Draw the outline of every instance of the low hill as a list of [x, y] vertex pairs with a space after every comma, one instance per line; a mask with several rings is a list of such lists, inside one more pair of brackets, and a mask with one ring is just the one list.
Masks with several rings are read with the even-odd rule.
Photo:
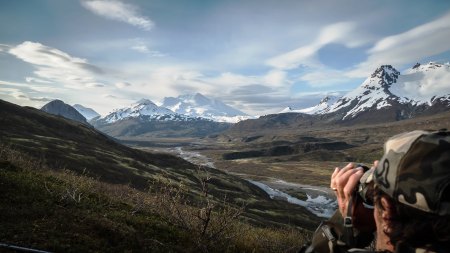
[[[100, 119], [90, 121], [93, 126], [104, 133], [119, 139], [125, 139], [130, 137], [146, 139], [151, 139], [157, 137], [177, 138], [184, 137], [204, 137], [213, 134], [219, 133], [229, 128], [232, 124], [212, 121], [202, 118], [195, 118], [178, 115], [167, 115], [156, 118], [151, 116], [144, 115], [142, 116], [132, 117], [126, 118], [112, 123], [108, 123]], [[170, 120], [166, 118], [170, 116]]]
[[60, 100], [53, 100], [42, 107], [41, 110], [54, 115], [58, 115], [63, 117], [84, 123], [88, 123], [85, 117], [73, 107], [67, 104]]

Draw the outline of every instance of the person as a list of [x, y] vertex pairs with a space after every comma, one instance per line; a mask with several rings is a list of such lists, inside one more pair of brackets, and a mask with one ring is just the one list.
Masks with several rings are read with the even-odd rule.
[[[450, 252], [450, 132], [446, 130], [434, 131], [425, 131], [418, 130], [393, 136], [385, 143], [383, 156], [380, 161], [375, 161], [373, 167], [365, 173], [362, 167], [351, 163], [342, 168], [336, 168], [331, 177], [330, 187], [335, 191], [339, 208], [336, 215], [341, 219], [332, 218], [331, 222], [320, 225], [313, 238], [314, 245], [302, 252], [395, 252], [399, 253], [408, 252]], [[365, 236], [372, 234], [372, 248], [366, 239], [358, 245], [353, 239], [361, 235]], [[357, 246], [365, 248], [354, 248]]]

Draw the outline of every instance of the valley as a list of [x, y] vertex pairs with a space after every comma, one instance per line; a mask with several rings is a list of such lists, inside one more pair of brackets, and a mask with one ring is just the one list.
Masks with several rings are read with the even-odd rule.
[[[165, 152], [177, 155], [195, 164], [202, 164], [259, 184], [262, 189], [269, 187], [274, 190], [282, 192], [303, 201], [321, 196], [330, 200], [334, 199], [334, 195], [329, 189], [329, 182], [330, 176], [335, 167], [344, 167], [348, 162], [363, 163], [370, 166], [373, 162], [381, 157], [383, 150], [383, 144], [389, 137], [402, 132], [418, 129], [433, 129], [450, 128], [450, 112], [445, 112], [436, 115], [419, 117], [407, 120], [369, 125], [341, 126], [337, 125], [325, 127], [312, 126], [299, 129], [286, 127], [278, 129], [255, 128], [255, 132], [247, 131], [237, 131], [233, 128], [221, 134], [197, 139], [158, 138], [152, 139], [136, 138], [133, 143], [126, 139], [122, 142], [137, 148], [153, 152]], [[286, 153], [270, 153], [262, 150], [283, 150], [290, 146], [297, 147]], [[334, 209], [337, 205], [331, 201], [325, 201], [326, 210]], [[287, 202], [287, 197], [277, 197]], [[230, 159], [229, 154], [235, 154]], [[240, 128], [239, 124], [234, 127]]]

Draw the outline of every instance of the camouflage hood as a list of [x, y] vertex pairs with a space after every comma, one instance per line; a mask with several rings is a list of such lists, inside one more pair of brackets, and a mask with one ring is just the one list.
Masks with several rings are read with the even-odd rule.
[[450, 172], [450, 131], [437, 131], [433, 132], [423, 131], [414, 131], [397, 135], [391, 138], [385, 143], [384, 154], [373, 174], [374, 180], [381, 190], [397, 201], [404, 204], [426, 212], [441, 215], [450, 215], [450, 205], [448, 196], [443, 196], [449, 194]]

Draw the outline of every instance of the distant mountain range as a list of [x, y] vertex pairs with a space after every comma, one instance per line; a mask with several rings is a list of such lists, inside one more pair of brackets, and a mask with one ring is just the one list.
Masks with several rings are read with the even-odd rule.
[[[280, 116], [272, 115], [260, 117], [260, 121], [267, 129], [275, 125], [280, 126], [307, 119], [309, 125], [316, 125], [322, 122], [341, 124], [367, 124], [396, 121], [415, 117], [421, 115], [429, 115], [450, 110], [450, 104], [450, 64], [427, 63], [423, 65], [417, 64], [412, 68], [407, 70], [402, 74], [390, 65], [383, 65], [376, 69], [360, 86], [341, 97], [329, 95], [322, 99], [318, 105], [307, 108], [294, 110], [288, 107], [280, 113], [289, 115]], [[59, 100], [55, 100], [44, 106], [41, 110], [85, 123], [86, 119], [97, 128], [114, 136], [133, 136], [140, 135], [150, 132], [157, 132], [165, 136], [181, 136], [185, 134], [192, 136], [203, 136], [222, 131], [230, 127], [231, 123], [248, 124], [241, 121], [254, 118], [216, 99], [208, 98], [199, 93], [188, 95], [183, 95], [176, 97], [166, 97], [160, 107], [148, 99], [142, 99], [127, 107], [117, 109], [102, 118], [93, 110], [80, 105], [70, 106]], [[258, 118], [249, 125], [257, 129]], [[304, 114], [301, 118], [296, 114]]]
[[153, 102], [147, 99], [142, 99], [127, 107], [117, 109], [105, 116], [91, 120], [90, 123], [95, 127], [108, 134], [118, 138], [129, 137], [147, 137], [151, 136], [164, 137], [201, 137], [221, 132], [227, 129], [231, 124], [251, 117], [240, 111], [229, 106], [218, 100], [208, 98], [199, 93], [191, 95], [183, 95], [176, 98], [172, 97], [165, 98], [162, 106], [158, 106]]
[[216, 99], [211, 99], [206, 97], [199, 93], [191, 95], [181, 95], [177, 97], [165, 97], [161, 106], [156, 105], [155, 103], [147, 99], [142, 99], [127, 107], [116, 109], [104, 117], [98, 119], [106, 123], [112, 123], [129, 118], [138, 118], [142, 116], [149, 116], [148, 118], [154, 121], [162, 120], [165, 121], [196, 121], [200, 119], [205, 120], [210, 120], [218, 122], [236, 123], [241, 120], [252, 118], [246, 114], [236, 109], [231, 107]]
[[292, 110], [286, 109], [281, 112], [293, 112], [304, 113], [314, 115], [326, 115], [340, 121], [358, 121], [377, 122], [399, 120], [410, 118], [420, 115], [427, 115], [448, 110], [450, 109], [450, 80], [448, 79], [447, 84], [432, 92], [431, 85], [440, 85], [435, 82], [443, 83], [439, 78], [446, 78], [450, 77], [450, 64], [440, 64], [431, 62], [423, 65], [418, 63], [412, 68], [407, 70], [402, 74], [390, 65], [383, 65], [378, 68], [358, 87], [354, 90], [341, 97], [326, 97], [316, 106], [300, 110]]
[[127, 107], [117, 109], [103, 117], [93, 110], [78, 104], [71, 106], [59, 100], [52, 101], [43, 107], [44, 111], [71, 119], [86, 123], [87, 118], [90, 124], [104, 132], [112, 136], [116, 137], [148, 135], [156, 135], [160, 137], [180, 137], [185, 136], [200, 137], [226, 130], [231, 124], [251, 117], [240, 111], [229, 106], [218, 100], [208, 98], [199, 93], [192, 95], [183, 95], [176, 98], [172, 97], [165, 98], [162, 106], [159, 106], [150, 100], [146, 99], [142, 99]]

